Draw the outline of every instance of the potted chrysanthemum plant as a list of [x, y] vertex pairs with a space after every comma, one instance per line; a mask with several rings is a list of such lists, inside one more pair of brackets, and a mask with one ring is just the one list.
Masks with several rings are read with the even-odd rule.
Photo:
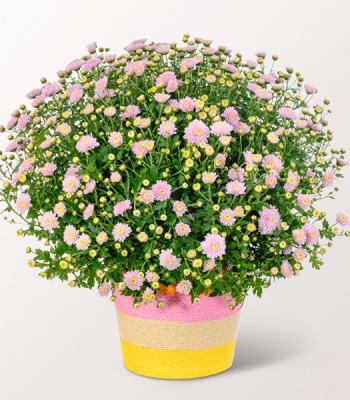
[[38, 249], [26, 249], [32, 255], [28, 265], [39, 269], [41, 278], [66, 280], [71, 287], [97, 288], [102, 296], [110, 296], [116, 307], [125, 366], [138, 374], [166, 378], [190, 378], [214, 374], [229, 368], [232, 364], [241, 307], [249, 291], [258, 296], [277, 279], [291, 278], [300, 274], [306, 262], [317, 269], [323, 264], [321, 258], [334, 237], [350, 233], [343, 230], [350, 220], [341, 212], [326, 219], [325, 213], [316, 208], [316, 200], [332, 196], [337, 190], [334, 183], [346, 163], [343, 150], [330, 149], [333, 133], [327, 126], [328, 100], [312, 105], [311, 101], [316, 89], [303, 83], [303, 77], [291, 68], [275, 71], [267, 65], [265, 53], [257, 53], [255, 61], [244, 61], [239, 53], [233, 55], [225, 46], [211, 47], [211, 40], [191, 39], [185, 34], [182, 45], [136, 40], [125, 48], [125, 53], [117, 57], [106, 48], [89, 45], [87, 54], [69, 63], [65, 69], [57, 72], [57, 82], [41, 79], [42, 86], [29, 92], [30, 106], [22, 105], [12, 113], [11, 120], [0, 130], [8, 134], [9, 143], [1, 154], [0, 176], [2, 181], [1, 200], [5, 206], [2, 211], [13, 213], [10, 222], [21, 219], [24, 226], [17, 234], [37, 236]]

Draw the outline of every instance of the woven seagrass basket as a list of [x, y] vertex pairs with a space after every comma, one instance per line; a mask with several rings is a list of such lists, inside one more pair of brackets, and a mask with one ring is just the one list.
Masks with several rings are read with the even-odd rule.
[[175, 284], [167, 287], [163, 287], [157, 298], [165, 304], [164, 308], [157, 308], [156, 302], [141, 306], [137, 310], [133, 306], [133, 296], [124, 296], [116, 291], [116, 308], [118, 320], [122, 353], [125, 367], [135, 373], [146, 376], [167, 379], [189, 379], [213, 375], [229, 369], [232, 365], [238, 329], [240, 313], [240, 306], [230, 310], [224, 296], [210, 297], [206, 295], [201, 295], [199, 304], [191, 304], [190, 296], [176, 293], [174, 289]]

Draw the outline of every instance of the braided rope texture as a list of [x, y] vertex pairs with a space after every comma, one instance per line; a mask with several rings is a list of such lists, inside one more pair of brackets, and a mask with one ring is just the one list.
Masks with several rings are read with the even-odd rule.
[[204, 295], [200, 296], [201, 300], [199, 304], [191, 304], [190, 296], [175, 294], [161, 294], [156, 297], [165, 303], [164, 308], [158, 308], [155, 302], [145, 305], [141, 304], [139, 309], [134, 309], [132, 296], [124, 296], [116, 291], [117, 300], [115, 304], [118, 320], [122, 352], [125, 367], [137, 374], [151, 377], [167, 379], [190, 379], [212, 375], [228, 370], [232, 366], [239, 323], [240, 311], [241, 306], [237, 306], [234, 310], [229, 310], [227, 301], [221, 296], [211, 297]]

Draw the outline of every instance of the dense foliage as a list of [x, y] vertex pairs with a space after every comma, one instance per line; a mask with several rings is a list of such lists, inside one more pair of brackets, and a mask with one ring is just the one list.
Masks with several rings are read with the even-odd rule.
[[20, 106], [2, 132], [7, 131], [10, 142], [1, 156], [0, 175], [3, 182], [0, 198], [6, 203], [5, 210], [16, 214], [26, 226], [17, 233], [43, 239], [48, 248], [26, 249], [32, 256], [28, 265], [39, 268], [43, 278], [68, 280], [70, 286], [93, 288], [97, 282], [101, 295], [106, 295], [116, 286], [123, 294], [135, 296], [135, 303], [154, 301], [160, 285], [175, 284], [179, 293], [190, 294], [195, 302], [203, 291], [212, 295], [226, 294], [240, 304], [251, 287], [257, 296], [275, 279], [299, 275], [307, 258], [315, 269], [322, 265], [321, 258], [334, 237], [346, 233], [334, 225], [348, 225], [348, 217], [341, 213], [330, 216], [330, 221], [314, 206], [318, 199], [332, 196], [335, 190], [334, 179], [341, 177], [339, 171], [345, 164], [343, 150], [329, 149], [332, 135], [325, 117], [329, 103], [309, 105], [316, 88], [304, 84], [301, 74], [290, 69], [273, 71], [277, 56], [272, 56], [272, 66], [267, 66], [265, 53], [258, 53], [256, 61], [243, 61], [241, 54], [231, 55], [231, 51], [222, 46], [213, 49], [210, 41], [185, 36], [183, 45], [137, 41], [126, 47], [126, 54], [117, 56], [94, 44], [88, 45], [88, 54], [72, 62], [57, 74], [59, 79], [51, 84], [42, 78], [42, 86], [27, 94], [32, 107]]

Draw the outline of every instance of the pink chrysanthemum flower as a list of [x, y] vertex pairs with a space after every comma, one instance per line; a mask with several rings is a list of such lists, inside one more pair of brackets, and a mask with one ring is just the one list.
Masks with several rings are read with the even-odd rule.
[[36, 96], [32, 102], [32, 104], [31, 102], [32, 107], [36, 108], [37, 107], [45, 102], [46, 96], [43, 94]]
[[66, 211], [66, 207], [64, 203], [63, 202], [59, 202], [54, 206], [54, 210], [55, 214], [59, 217], [63, 217], [65, 215]]
[[125, 282], [126, 287], [130, 289], [131, 290], [140, 290], [141, 286], [143, 285], [144, 279], [139, 277], [139, 270], [132, 270], [134, 271], [129, 271], [124, 274], [123, 279], [124, 284]]
[[266, 75], [267, 74], [262, 74], [261, 73], [260, 78], [264, 80], [265, 83], [267, 83], [271, 84], [275, 82], [277, 78], [278, 77], [274, 74], [270, 74]]
[[181, 280], [176, 286], [176, 290], [178, 293], [188, 295], [190, 292], [192, 288], [192, 283], [188, 280]]
[[177, 80], [175, 79], [170, 79], [167, 85], [166, 86], [166, 92], [171, 93], [175, 92], [177, 89], [179, 85]]
[[156, 200], [160, 201], [164, 201], [170, 198], [172, 189], [171, 185], [164, 181], [160, 181], [158, 179], [156, 183], [152, 185], [152, 191], [154, 194]]
[[265, 178], [265, 183], [269, 189], [272, 189], [276, 187], [277, 183], [277, 178], [275, 174], [268, 174]]
[[269, 154], [262, 159], [262, 164], [261, 164], [264, 168], [268, 169], [268, 167], [270, 167], [269, 171], [279, 173], [283, 168], [283, 164], [281, 160], [276, 156], [271, 154]]
[[234, 132], [238, 133], [239, 132], [245, 134], [249, 133], [251, 129], [249, 125], [243, 122], [239, 121], [239, 122], [234, 124], [233, 127]]
[[285, 119], [290, 119], [295, 120], [297, 119], [297, 115], [291, 108], [285, 107], [283, 107], [278, 109], [278, 112], [281, 117]]
[[305, 229], [297, 229], [292, 231], [292, 235], [295, 242], [300, 245], [305, 244], [306, 240], [306, 234], [304, 230]]
[[52, 125], [56, 123], [57, 117], [58, 116], [50, 116], [45, 122], [45, 126], [47, 126], [47, 127]]
[[123, 113], [120, 114], [120, 117], [123, 118], [134, 118], [141, 112], [138, 106], [134, 105], [128, 105]]
[[339, 157], [336, 157], [336, 162], [338, 166], [344, 166], [348, 165], [348, 161], [347, 163], [343, 158]]
[[283, 249], [282, 248], [282, 253], [285, 255], [290, 254], [293, 250], [293, 245], [290, 244], [288, 245]]
[[149, 282], [157, 282], [160, 278], [158, 274], [156, 272], [148, 270], [145, 275], [146, 280]]
[[221, 116], [223, 116], [228, 123], [233, 126], [237, 124], [239, 122], [240, 118], [237, 111], [236, 111], [234, 107], [227, 107]]
[[141, 232], [137, 235], [137, 239], [142, 243], [144, 243], [148, 241], [148, 236], [145, 232]]
[[287, 260], [285, 260], [282, 264], [280, 269], [281, 271], [281, 273], [284, 277], [289, 278], [293, 276], [293, 270], [291, 266]]
[[207, 83], [212, 84], [210, 83], [215, 83], [217, 79], [215, 75], [211, 74], [210, 74], [206, 76], [205, 79]]
[[323, 184], [327, 187], [331, 186], [333, 184], [335, 175], [333, 171], [329, 169], [327, 169], [324, 173], [322, 178]]
[[226, 163], [226, 156], [224, 154], [220, 153], [214, 158], [214, 166], [217, 168], [224, 168]]
[[224, 255], [226, 250], [226, 246], [225, 239], [221, 236], [217, 234], [206, 234], [205, 239], [205, 240], [201, 242], [202, 251], [208, 258], [213, 259], [220, 257]]
[[175, 123], [169, 120], [167, 121], [163, 121], [159, 126], [158, 133], [164, 137], [168, 137], [172, 135], [176, 134], [176, 129]]
[[178, 236], [188, 236], [188, 235], [191, 231], [190, 226], [187, 224], [181, 222], [177, 224], [176, 224], [175, 228], [175, 232], [176, 232]]
[[300, 248], [299, 249], [295, 249], [293, 253], [293, 257], [295, 260], [295, 261], [299, 262], [303, 261], [306, 257], [307, 256], [307, 252], [304, 249]]
[[300, 178], [297, 172], [288, 171], [288, 176], [286, 182], [286, 183], [283, 187], [286, 192], [290, 192], [294, 191], [299, 184], [300, 180]]
[[97, 94], [105, 91], [107, 87], [108, 79], [107, 77], [103, 77], [95, 83], [95, 94]]
[[21, 172], [17, 171], [19, 172], [14, 173], [12, 176], [11, 184], [13, 185], [17, 183], [20, 175], [21, 175]]
[[116, 172], [112, 172], [110, 178], [111, 182], [116, 183], [120, 182], [121, 180], [121, 176], [119, 172], [115, 171]]
[[17, 129], [20, 130], [24, 130], [29, 122], [29, 118], [27, 113], [26, 113], [22, 115], [21, 116], [18, 120], [17, 125]]
[[228, 170], [228, 177], [232, 180], [237, 180], [241, 182], [243, 182], [245, 179], [244, 172], [245, 174], [245, 169], [240, 167], [241, 168], [236, 169], [232, 168]]
[[301, 119], [295, 121], [295, 126], [299, 129], [303, 129], [307, 127], [307, 121], [305, 120], [299, 120]]
[[87, 183], [86, 184], [85, 189], [83, 191], [84, 194], [88, 194], [93, 192], [96, 186], [96, 182], [95, 180], [91, 180]]
[[64, 242], [70, 246], [74, 244], [75, 244], [76, 241], [79, 235], [79, 231], [73, 226], [71, 225], [67, 225], [64, 232]]
[[16, 208], [18, 212], [22, 214], [29, 210], [32, 205], [30, 202], [30, 198], [29, 195], [25, 194], [22, 194], [17, 198], [16, 203]]
[[101, 245], [105, 243], [106, 241], [107, 243], [108, 237], [108, 236], [106, 232], [102, 231], [96, 236], [96, 239], [97, 243]]
[[96, 139], [91, 135], [84, 135], [86, 136], [82, 136], [76, 144], [76, 149], [80, 152], [85, 153], [99, 146], [99, 144]]
[[147, 287], [142, 294], [142, 299], [145, 304], [147, 304], [155, 300], [154, 296], [154, 292], [151, 288]]
[[75, 176], [80, 180], [80, 176], [76, 176], [75, 174], [79, 171], [80, 167], [80, 166], [75, 167], [71, 166], [66, 170], [65, 177], [70, 176]]
[[149, 204], [153, 202], [155, 199], [155, 195], [153, 191], [142, 188], [140, 192], [140, 195], [141, 201], [145, 203], [145, 204]]
[[104, 297], [108, 296], [111, 290], [111, 286], [109, 282], [106, 282], [99, 286], [98, 291], [101, 296]]
[[32, 99], [41, 94], [41, 89], [35, 88], [37, 89], [34, 89], [27, 93], [26, 96], [28, 99]]
[[75, 243], [76, 248], [79, 250], [86, 250], [89, 248], [91, 241], [90, 237], [85, 233], [84, 233], [78, 237]]
[[81, 59], [78, 59], [71, 62], [66, 66], [65, 71], [68, 72], [74, 71], [80, 69], [85, 63], [85, 61]]
[[81, 84], [74, 84], [70, 86], [67, 90], [68, 93], [71, 94], [76, 91], [81, 90], [83, 90], [83, 88]]
[[[194, 57], [190, 57], [192, 58], [187, 58], [182, 60], [180, 64], [182, 66], [184, 66], [188, 68], [188, 69], [192, 69], [193, 68], [197, 65], [200, 60]], [[194, 50], [198, 47], [194, 47], [193, 50]]]
[[7, 146], [6, 145], [5, 152], [10, 152], [17, 151], [17, 142], [15, 141], [10, 142]]
[[211, 133], [219, 137], [225, 135], [230, 135], [230, 134], [233, 129], [232, 125], [231, 125], [225, 121], [218, 121], [211, 125], [210, 128]]
[[222, 66], [224, 69], [233, 74], [237, 72], [238, 72], [238, 70], [234, 65], [226, 63], [223, 63]]
[[53, 145], [53, 139], [51, 138], [49, 139], [47, 139], [43, 141], [40, 145], [40, 148], [45, 149], [47, 149]]
[[263, 100], [267, 99], [267, 100], [272, 98], [272, 94], [269, 90], [261, 88], [257, 89], [256, 89], [254, 93], [259, 98], [257, 99]]
[[246, 190], [246, 187], [244, 183], [236, 180], [233, 181], [226, 184], [226, 192], [227, 194], [240, 195], [244, 194]]
[[214, 183], [217, 178], [217, 174], [214, 172], [204, 172], [202, 175], [202, 181], [207, 184], [209, 184]]
[[318, 243], [320, 237], [320, 233], [318, 228], [314, 225], [310, 223], [309, 223], [304, 226], [304, 230], [306, 234], [306, 243], [309, 247]]
[[82, 111], [82, 112], [84, 115], [88, 115], [92, 113], [94, 111], [94, 107], [93, 104], [90, 103], [86, 105]]
[[41, 93], [46, 97], [53, 95], [57, 93], [61, 90], [61, 86], [59, 83], [55, 82], [51, 84], [48, 84], [44, 87], [43, 88]]
[[48, 231], [50, 232], [57, 228], [58, 228], [59, 225], [55, 214], [52, 212], [45, 212], [42, 216], [40, 222], [43, 229]]
[[116, 113], [116, 108], [112, 106], [105, 108], [103, 112], [105, 116], [111, 117], [115, 115]]
[[160, 103], [163, 103], [170, 99], [171, 96], [169, 94], [163, 93], [156, 93], [154, 96], [155, 100]]
[[192, 143], [198, 145], [202, 142], [206, 142], [208, 141], [209, 133], [209, 128], [201, 121], [196, 119], [192, 121], [191, 121], [187, 127], [185, 129], [185, 133], [184, 138], [188, 140], [189, 143]]
[[151, 122], [151, 119], [149, 118], [141, 118], [138, 124], [137, 125], [139, 128], [144, 129], [150, 126]]
[[126, 238], [130, 235], [131, 231], [131, 229], [129, 226], [129, 225], [122, 223], [117, 223], [114, 227], [112, 232], [115, 240], [119, 242], [124, 242]]
[[305, 83], [304, 88], [306, 92], [306, 93], [311, 94], [313, 94], [317, 92], [317, 89], [316, 88], [311, 86], [307, 84], [306, 85]]
[[164, 85], [168, 85], [169, 81], [175, 79], [176, 81], [176, 77], [174, 72], [172, 71], [167, 71], [159, 75], [156, 79], [156, 84], [159, 85], [160, 83], [164, 83]]
[[315, 175], [315, 174], [309, 167], [306, 173], [306, 176], [309, 177], [314, 177]]
[[49, 176], [53, 175], [57, 167], [57, 165], [53, 163], [46, 163], [40, 170], [41, 173], [45, 176]]
[[211, 260], [206, 260], [204, 263], [203, 268], [204, 266], [203, 271], [205, 272], [213, 269], [216, 265], [215, 260], [213, 259], [209, 259]]
[[227, 209], [222, 210], [220, 214], [220, 223], [226, 226], [231, 226], [235, 223], [236, 219], [235, 218], [235, 214], [233, 210], [229, 208], [225, 208]]
[[34, 167], [33, 166], [30, 159], [26, 159], [20, 164], [19, 168], [19, 172], [28, 172], [32, 170], [33, 170]]
[[297, 200], [299, 206], [305, 211], [309, 209], [311, 204], [311, 196], [306, 194], [299, 194]]
[[130, 200], [126, 200], [119, 202], [114, 206], [114, 211], [113, 209], [114, 216], [116, 216], [123, 215], [125, 211], [126, 211], [132, 208]]
[[340, 212], [336, 214], [336, 220], [339, 224], [343, 226], [347, 226], [349, 223], [350, 222], [348, 216], [347, 216], [343, 213]]
[[255, 166], [255, 164], [252, 157], [253, 157], [253, 153], [250, 151], [244, 151], [243, 154], [245, 161], [246, 165], [250, 165]]
[[178, 106], [178, 101], [175, 99], [171, 99], [169, 100], [169, 104], [173, 109], [176, 108], [177, 110]]
[[271, 132], [267, 134], [266, 137], [268, 141], [269, 142], [273, 144], [275, 144], [279, 142], [279, 137], [275, 132]]
[[224, 135], [219, 137], [219, 141], [223, 146], [227, 146], [231, 143], [232, 139], [232, 138], [233, 137]]
[[74, 104], [76, 103], [82, 98], [83, 94], [83, 90], [75, 90], [77, 91], [73, 91], [70, 95], [69, 98], [70, 102]]
[[272, 234], [274, 230], [280, 226], [281, 222], [281, 220], [279, 212], [277, 208], [273, 206], [269, 207], [271, 208], [263, 207], [262, 211], [259, 212], [260, 216], [258, 223], [259, 227], [259, 232], [264, 235], [268, 234]]
[[173, 206], [173, 210], [176, 214], [178, 216], [182, 216], [186, 213], [187, 209], [186, 204], [182, 201], [174, 201]]
[[154, 141], [152, 140], [145, 140], [141, 141], [135, 142], [132, 148], [132, 150], [136, 156], [143, 156], [153, 149], [154, 145]]
[[92, 58], [86, 62], [83, 66], [83, 68], [87, 71], [89, 71], [97, 67], [101, 61], [99, 58]]
[[162, 250], [159, 256], [159, 261], [160, 265], [169, 270], [173, 270], [177, 269], [180, 265], [181, 263], [181, 259], [173, 255], [172, 254], [173, 249], [169, 249], [165, 250]]
[[86, 220], [92, 216], [94, 211], [94, 206], [93, 204], [89, 204], [85, 209], [83, 213], [83, 219]]
[[16, 124], [18, 119], [17, 118], [13, 116], [6, 125], [6, 129], [11, 129]]
[[62, 182], [63, 187], [63, 191], [67, 193], [74, 194], [78, 189], [80, 185], [80, 181], [77, 176], [73, 175], [68, 175], [70, 176], [66, 176]]
[[124, 68], [127, 75], [131, 76], [134, 74], [137, 76], [142, 76], [144, 73], [146, 69], [146, 62], [143, 60], [139, 61], [138, 61], [130, 63]]
[[181, 111], [186, 112], [192, 112], [195, 107], [195, 102], [192, 98], [188, 97], [181, 99], [178, 101], [178, 107]]

